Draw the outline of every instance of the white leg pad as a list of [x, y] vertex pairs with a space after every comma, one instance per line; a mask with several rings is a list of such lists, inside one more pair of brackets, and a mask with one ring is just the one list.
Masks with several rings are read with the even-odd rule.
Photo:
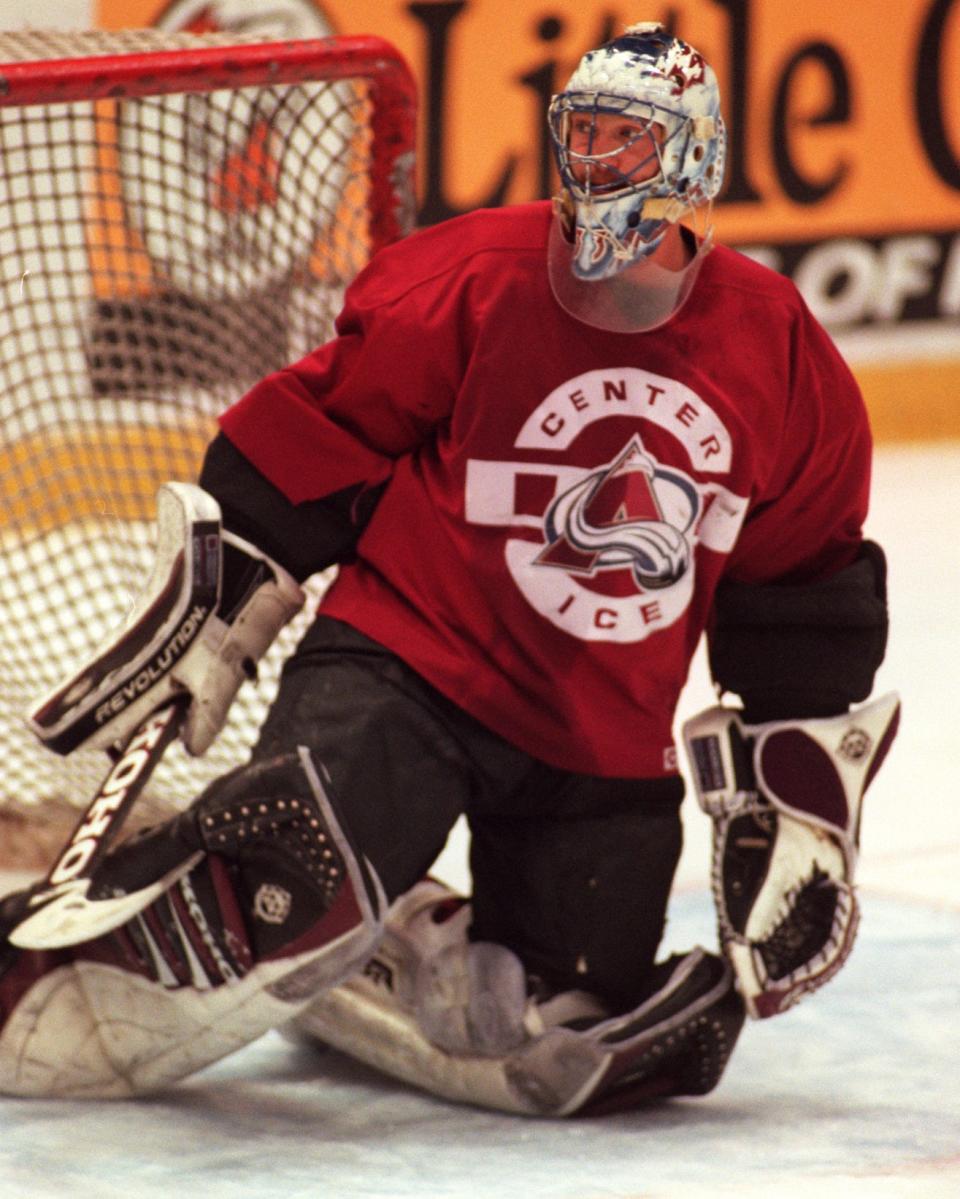
[[296, 1015], [320, 987], [339, 984], [362, 964], [377, 943], [368, 925], [351, 930], [336, 941], [295, 958], [257, 965], [242, 979], [203, 991], [184, 986], [175, 990], [113, 966], [91, 961], [74, 961], [58, 967], [35, 983], [16, 1007], [0, 1036], [0, 1092], [11, 1095], [68, 1098], [117, 1098], [158, 1089], [228, 1055]]
[[373, 867], [361, 861], [308, 754], [304, 751], [228, 777], [226, 789], [201, 799], [194, 821], [189, 813], [138, 839], [114, 857], [115, 881], [137, 877], [140, 860], [164, 852], [191, 853], [199, 844], [216, 847], [162, 896], [116, 931], [55, 952], [15, 950], [0, 937], [0, 1093], [55, 1097], [117, 1097], [157, 1089], [214, 1062], [295, 1016], [320, 989], [344, 982], [374, 951], [382, 934], [385, 897]]
[[[504, 947], [468, 943], [469, 905], [437, 922], [431, 916], [451, 895], [440, 885], [428, 881], [401, 898], [391, 911], [383, 944], [361, 974], [318, 996], [294, 1022], [289, 1034], [326, 1043], [384, 1072], [445, 1099], [522, 1115], [561, 1117], [581, 1112], [612, 1110], [666, 1094], [706, 1093], [718, 1080], [743, 1021], [742, 1004], [733, 992], [732, 973], [720, 960], [697, 949], [678, 962], [661, 990], [626, 1015], [609, 1016], [595, 998], [574, 990], [537, 1003], [515, 984], [524, 975], [519, 961]], [[563, 1026], [577, 1019], [577, 1028]]]

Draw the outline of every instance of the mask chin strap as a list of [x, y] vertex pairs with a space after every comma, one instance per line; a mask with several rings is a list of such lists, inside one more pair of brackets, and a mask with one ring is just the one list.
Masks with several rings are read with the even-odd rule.
[[665, 198], [650, 198], [643, 203], [643, 214], [645, 219], [662, 220], [671, 224], [676, 223], [686, 216], [696, 211], [692, 206], [678, 197], [669, 197]]

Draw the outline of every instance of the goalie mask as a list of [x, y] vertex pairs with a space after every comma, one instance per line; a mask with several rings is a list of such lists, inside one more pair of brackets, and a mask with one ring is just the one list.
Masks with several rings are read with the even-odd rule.
[[[622, 333], [651, 329], [671, 318], [687, 297], [711, 242], [709, 207], [722, 182], [726, 142], [715, 74], [699, 53], [656, 23], [642, 23], [584, 57], [563, 91], [554, 97], [549, 110], [550, 131], [562, 185], [548, 252], [551, 284], [560, 306], [585, 323]], [[708, 212], [691, 258], [681, 270], [668, 270], [653, 259], [670, 226], [706, 204]]]

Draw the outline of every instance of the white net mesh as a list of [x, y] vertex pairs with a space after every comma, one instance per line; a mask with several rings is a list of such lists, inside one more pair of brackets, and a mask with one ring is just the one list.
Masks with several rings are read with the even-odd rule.
[[[325, 80], [319, 59], [314, 80], [194, 91], [204, 72], [183, 70], [183, 90], [168, 94], [0, 107], [0, 584], [0, 804], [7, 817], [20, 812], [35, 829], [86, 803], [108, 763], [100, 752], [80, 751], [63, 760], [41, 749], [22, 726], [22, 712], [119, 624], [151, 562], [156, 488], [167, 479], [194, 480], [218, 414], [263, 374], [297, 358], [330, 335], [345, 284], [370, 256], [373, 210], [371, 113], [373, 92], [362, 76]], [[242, 760], [275, 689], [280, 663], [304, 628], [290, 628], [264, 664], [259, 685], [245, 687], [228, 727], [204, 760], [192, 760], [175, 744], [150, 784], [155, 802], [183, 806], [206, 781]], [[135, 33], [0, 35], [0, 64], [236, 44], [237, 37]]]

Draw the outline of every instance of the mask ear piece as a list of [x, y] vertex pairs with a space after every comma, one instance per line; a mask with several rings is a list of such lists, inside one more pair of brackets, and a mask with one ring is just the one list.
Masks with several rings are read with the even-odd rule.
[[704, 201], [714, 199], [718, 193], [723, 179], [726, 142], [725, 127], [721, 118], [698, 116], [691, 119], [687, 145], [681, 165], [682, 178], [677, 185], [677, 191], [681, 193], [681, 182], [684, 194], [693, 180], [692, 191]]

